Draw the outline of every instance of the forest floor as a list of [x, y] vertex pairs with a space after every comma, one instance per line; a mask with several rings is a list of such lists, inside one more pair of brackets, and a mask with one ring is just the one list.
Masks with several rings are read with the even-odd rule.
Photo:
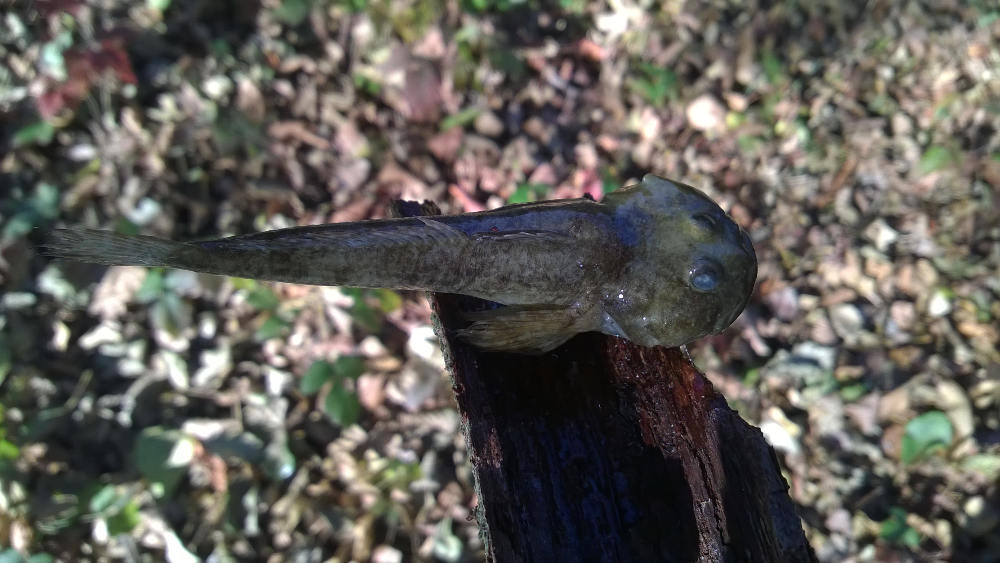
[[651, 172], [696, 186], [715, 198], [752, 235], [760, 264], [757, 290], [743, 315], [724, 333], [690, 345], [695, 361], [747, 420], [760, 427], [777, 452], [809, 539], [821, 561], [1000, 561], [1000, 10], [990, 0], [934, 2], [776, 0], [771, 2], [605, 0], [218, 0], [0, 0], [0, 387], [0, 550], [0, 561], [99, 560], [477, 561], [482, 558], [471, 469], [425, 297], [418, 293], [274, 284], [156, 269], [101, 267], [48, 260], [38, 249], [46, 227], [83, 226], [191, 240], [283, 227], [381, 217], [392, 199], [433, 200], [447, 213], [482, 210], [512, 202], [601, 195]]

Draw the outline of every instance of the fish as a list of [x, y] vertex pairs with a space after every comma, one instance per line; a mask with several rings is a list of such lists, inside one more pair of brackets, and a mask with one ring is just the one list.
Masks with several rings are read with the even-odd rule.
[[691, 186], [647, 173], [639, 183], [607, 193], [599, 202], [589, 198], [554, 200], [511, 205], [492, 210], [461, 214], [382, 219], [294, 227], [205, 241], [181, 242], [146, 236], [76, 228], [51, 230], [42, 246], [52, 258], [101, 264], [175, 268], [219, 275], [301, 284], [418, 290], [473, 296], [501, 305], [491, 310], [467, 313], [469, 325], [457, 331], [460, 338], [485, 350], [537, 354], [551, 351], [578, 333], [594, 331], [627, 339], [642, 346], [679, 346], [728, 328], [746, 306], [756, 281], [757, 261], [751, 238], [709, 196]]

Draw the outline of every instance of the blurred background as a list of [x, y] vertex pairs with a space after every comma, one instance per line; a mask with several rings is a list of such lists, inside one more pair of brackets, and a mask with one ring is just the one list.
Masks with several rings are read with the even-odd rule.
[[483, 210], [512, 202], [601, 195], [653, 172], [706, 191], [752, 234], [760, 264], [758, 286], [747, 310], [727, 332], [689, 346], [699, 367], [775, 448], [808, 536], [821, 561], [1000, 561], [1000, 51], [1000, 8], [994, 1], [916, 1], [372, 0], [0, 0], [0, 560], [335, 561], [479, 561], [483, 550], [473, 516], [476, 500], [461, 427], [422, 294], [273, 284], [179, 272], [52, 262], [39, 254], [40, 228], [75, 225], [192, 240], [291, 226], [382, 217], [391, 199], [434, 200], [448, 213]]

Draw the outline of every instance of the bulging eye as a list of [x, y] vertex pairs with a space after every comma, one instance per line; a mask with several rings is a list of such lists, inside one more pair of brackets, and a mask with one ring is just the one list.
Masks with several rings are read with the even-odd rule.
[[722, 277], [722, 269], [720, 265], [713, 260], [706, 258], [701, 258], [694, 263], [689, 271], [688, 279], [690, 284], [695, 290], [703, 292], [710, 292], [716, 290], [721, 281]]
[[692, 216], [692, 220], [697, 224], [703, 228], [710, 231], [714, 231], [718, 224], [717, 219], [708, 213], [698, 213]]

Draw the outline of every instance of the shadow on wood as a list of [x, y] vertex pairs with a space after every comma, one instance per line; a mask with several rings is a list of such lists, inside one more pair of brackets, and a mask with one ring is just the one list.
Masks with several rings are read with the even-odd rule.
[[[442, 344], [463, 420], [479, 496], [479, 522], [490, 561], [815, 561], [774, 456], [759, 430], [740, 419], [680, 349], [644, 348], [622, 339], [592, 333], [580, 335], [548, 354], [537, 356], [484, 352], [454, 338], [455, 330], [466, 325], [460, 312], [481, 309], [485, 303], [471, 298], [439, 294], [432, 297]], [[402, 204], [400, 214], [419, 214], [413, 204]], [[420, 212], [434, 212], [427, 205]]]

